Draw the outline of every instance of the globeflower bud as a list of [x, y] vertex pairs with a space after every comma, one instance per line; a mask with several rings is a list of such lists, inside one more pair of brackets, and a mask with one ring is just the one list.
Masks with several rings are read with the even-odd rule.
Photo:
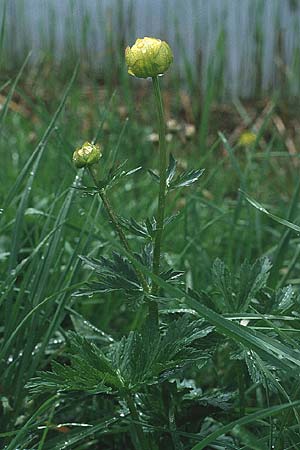
[[131, 48], [128, 46], [125, 51], [125, 58], [128, 69], [128, 73], [133, 76], [140, 78], [154, 77], [165, 73], [173, 61], [173, 54], [171, 49], [167, 43], [155, 38], [145, 37], [142, 39], [137, 39], [135, 43]]
[[238, 141], [238, 144], [241, 146], [246, 147], [250, 146], [256, 141], [257, 137], [258, 136], [254, 133], [250, 131], [245, 131], [240, 137]]
[[98, 162], [100, 159], [102, 155], [101, 150], [99, 145], [95, 145], [91, 143], [87, 142], [85, 142], [82, 146], [74, 151], [73, 156], [73, 162], [76, 168], [80, 168], [90, 166]]

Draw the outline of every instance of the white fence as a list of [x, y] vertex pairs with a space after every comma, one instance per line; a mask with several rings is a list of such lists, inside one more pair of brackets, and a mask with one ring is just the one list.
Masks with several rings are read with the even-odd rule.
[[[263, 90], [279, 85], [282, 79], [288, 80], [290, 93], [300, 93], [300, 84], [298, 75], [300, 64], [300, 5], [298, 0], [7, 0], [6, 38], [5, 42], [7, 59], [13, 61], [20, 61], [29, 49], [33, 49], [33, 58], [38, 59], [45, 51], [54, 52], [56, 58], [62, 61], [71, 54], [79, 53], [95, 68], [100, 68], [105, 63], [108, 52], [119, 51], [118, 41], [132, 43], [137, 36], [159, 36], [166, 39], [175, 50], [178, 66], [183, 68], [183, 53], [192, 66], [201, 72], [201, 80], [205, 83], [208, 64], [216, 59], [220, 60], [219, 70], [223, 73], [225, 92], [245, 96], [250, 95], [259, 87]], [[5, 3], [5, 0], [0, 0], [0, 5]]]

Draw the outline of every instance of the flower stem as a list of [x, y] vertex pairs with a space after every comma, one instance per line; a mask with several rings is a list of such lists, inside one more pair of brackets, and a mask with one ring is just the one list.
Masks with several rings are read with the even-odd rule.
[[125, 250], [131, 253], [131, 250], [129, 244], [125, 235], [121, 227], [118, 222], [118, 221], [105, 193], [104, 190], [99, 190], [99, 195], [101, 199], [109, 217], [119, 237], [121, 242], [124, 246]]
[[[122, 244], [127, 252], [134, 256], [127, 239], [125, 235], [121, 226], [120, 225], [112, 207], [106, 195], [105, 190], [100, 188], [98, 191], [98, 193], [102, 201], [106, 211], [116, 232], [117, 233]], [[144, 276], [141, 271], [137, 270], [136, 269], [136, 273], [145, 293], [149, 291], [148, 285], [146, 280]], [[89, 166], [89, 171], [93, 179], [95, 186], [98, 187], [99, 185], [95, 168], [93, 166]]]
[[[153, 259], [153, 272], [155, 275], [159, 275], [160, 267], [161, 247], [163, 234], [165, 213], [166, 186], [167, 156], [165, 130], [165, 123], [163, 106], [159, 83], [158, 77], [154, 77], [152, 78], [155, 97], [158, 118], [159, 132], [159, 174], [160, 178], [158, 203], [157, 216], [156, 215], [157, 226], [154, 244]], [[155, 283], [152, 289], [152, 293], [157, 293], [158, 287]]]

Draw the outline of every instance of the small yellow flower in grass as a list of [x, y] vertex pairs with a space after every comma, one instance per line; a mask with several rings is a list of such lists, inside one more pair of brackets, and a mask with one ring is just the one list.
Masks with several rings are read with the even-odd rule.
[[127, 47], [125, 51], [125, 58], [128, 69], [128, 73], [133, 76], [140, 78], [154, 77], [165, 73], [173, 61], [173, 54], [171, 49], [165, 41], [150, 37], [145, 37], [142, 39], [137, 39], [135, 43], [132, 47]]
[[242, 133], [238, 141], [238, 145], [245, 147], [251, 146], [256, 140], [257, 136], [256, 134], [252, 132], [247, 131], [243, 133]]
[[93, 165], [99, 161], [102, 155], [100, 147], [97, 143], [97, 145], [87, 142], [85, 142], [82, 146], [74, 151], [73, 156], [73, 162], [75, 166], [75, 167], [80, 168]]

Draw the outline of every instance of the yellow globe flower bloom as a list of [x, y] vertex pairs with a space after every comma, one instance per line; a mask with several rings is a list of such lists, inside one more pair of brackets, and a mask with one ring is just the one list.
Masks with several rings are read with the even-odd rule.
[[101, 150], [99, 145], [95, 145], [91, 143], [87, 142], [85, 142], [82, 146], [74, 151], [73, 156], [73, 162], [75, 166], [75, 167], [80, 168], [93, 165], [99, 161], [102, 155]]
[[145, 37], [142, 39], [137, 39], [135, 43], [132, 47], [127, 47], [125, 51], [125, 58], [128, 69], [128, 73], [133, 76], [140, 78], [154, 77], [165, 73], [173, 61], [173, 54], [171, 49], [167, 43], [159, 39], [149, 37]]
[[251, 146], [256, 140], [257, 136], [256, 134], [252, 132], [247, 131], [243, 133], [242, 133], [238, 141], [238, 145], [245, 147]]

